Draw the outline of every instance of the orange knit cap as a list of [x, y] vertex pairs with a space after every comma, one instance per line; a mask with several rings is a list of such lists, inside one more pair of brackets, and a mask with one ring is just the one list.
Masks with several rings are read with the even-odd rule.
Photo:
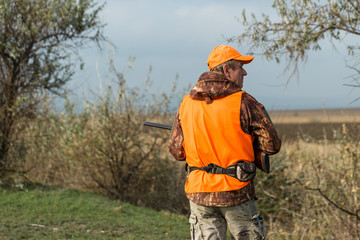
[[251, 62], [254, 58], [254, 56], [250, 56], [242, 55], [236, 50], [233, 48], [229, 46], [223, 45], [219, 46], [216, 46], [210, 54], [207, 62], [210, 70], [215, 67], [223, 63], [232, 59], [241, 61], [243, 64], [247, 64]]

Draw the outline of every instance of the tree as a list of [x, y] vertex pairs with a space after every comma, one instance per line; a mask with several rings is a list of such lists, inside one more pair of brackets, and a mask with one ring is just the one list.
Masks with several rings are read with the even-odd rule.
[[99, 14], [103, 7], [92, 0], [0, 0], [0, 122], [0, 179], [11, 169], [12, 161], [8, 156], [9, 149], [14, 133], [15, 125], [22, 117], [29, 117], [39, 101], [42, 94], [48, 92], [62, 95], [65, 85], [72, 77], [74, 72], [73, 56], [79, 56], [77, 49], [93, 42], [99, 43], [104, 40], [103, 29], [105, 25], [100, 23]]
[[[360, 36], [360, 0], [294, 0], [290, 1], [282, 0], [274, 0], [273, 6], [276, 10], [279, 17], [279, 21], [271, 21], [269, 15], [262, 14], [262, 20], [258, 20], [253, 13], [250, 24], [247, 20], [245, 10], [243, 12], [243, 23], [247, 28], [242, 35], [233, 37], [227, 40], [231, 42], [235, 41], [239, 43], [247, 42], [252, 50], [257, 49], [261, 49], [262, 54], [269, 60], [275, 60], [279, 63], [284, 56], [288, 62], [285, 70], [290, 70], [290, 76], [287, 82], [297, 73], [298, 62], [306, 60], [309, 51], [314, 50], [321, 50], [321, 40], [327, 38], [335, 40], [341, 40], [348, 35]], [[356, 83], [351, 86], [360, 87], [360, 67], [360, 46], [347, 46], [349, 55], [353, 56], [353, 63], [348, 66], [356, 72], [352, 77]]]

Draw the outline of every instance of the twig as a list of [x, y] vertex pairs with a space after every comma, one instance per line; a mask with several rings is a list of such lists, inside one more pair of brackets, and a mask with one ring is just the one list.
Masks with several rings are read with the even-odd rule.
[[355, 87], [360, 87], [360, 85], [350, 84], [343, 84], [344, 86]]
[[296, 179], [296, 181], [300, 184], [307, 190], [315, 191], [319, 192], [322, 197], [326, 199], [329, 203], [338, 209], [352, 216], [354, 216], [358, 219], [356, 220], [360, 220], [360, 209], [359, 209], [354, 212], [352, 212], [340, 206], [333, 201], [325, 194], [322, 191], [319, 187], [315, 188], [308, 187], [303, 184], [299, 179]]

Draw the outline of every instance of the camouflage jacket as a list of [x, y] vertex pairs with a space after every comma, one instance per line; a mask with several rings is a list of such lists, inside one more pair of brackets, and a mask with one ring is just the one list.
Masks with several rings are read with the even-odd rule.
[[[268, 114], [263, 105], [250, 95], [244, 91], [242, 98], [240, 109], [240, 122], [242, 130], [248, 134], [253, 134], [255, 138], [253, 145], [255, 149], [263, 151], [269, 154], [274, 154], [280, 151], [281, 143], [273, 124]], [[189, 94], [192, 99], [204, 101], [210, 105], [213, 100], [225, 97], [241, 90], [236, 84], [225, 78], [220, 74], [213, 72], [205, 72], [200, 77], [196, 85], [192, 89]], [[246, 201], [250, 198], [255, 198], [255, 190], [253, 180], [247, 186], [239, 190], [222, 192], [204, 192], [187, 194], [187, 198], [191, 201], [198, 204], [208, 206], [232, 206], [240, 204]], [[176, 160], [182, 161], [186, 160], [186, 154], [183, 147], [184, 138], [181, 126], [181, 117], [178, 112], [176, 116], [169, 144], [169, 150]]]

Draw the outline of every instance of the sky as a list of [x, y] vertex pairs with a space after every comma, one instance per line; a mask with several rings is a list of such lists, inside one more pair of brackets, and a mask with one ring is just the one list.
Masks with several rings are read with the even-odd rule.
[[[241, 14], [244, 8], [247, 14], [253, 13], [260, 18], [261, 13], [267, 14], [276, 19], [275, 11], [271, 6], [273, 1], [265, 0], [250, 1], [228, 0], [224, 1], [212, 0], [185, 0], [179, 1], [157, 0], [107, 0], [105, 7], [101, 15], [101, 21], [107, 24], [104, 34], [115, 47], [111, 47], [110, 43], [105, 43], [102, 50], [92, 47], [79, 51], [85, 62], [84, 70], [77, 72], [74, 79], [70, 84], [78, 99], [89, 99], [95, 93], [101, 92], [103, 87], [114, 83], [108, 71], [109, 67], [108, 58], [112, 53], [116, 68], [125, 74], [129, 86], [142, 86], [147, 78], [150, 65], [152, 69], [150, 78], [153, 83], [152, 91], [157, 93], [170, 91], [174, 78], [178, 75], [178, 88], [181, 89], [194, 84], [202, 73], [209, 70], [206, 63], [208, 55], [216, 45], [229, 45], [237, 49], [241, 54], [246, 55], [250, 51], [244, 45], [240, 46], [236, 43], [228, 43], [226, 39], [241, 34], [246, 28], [236, 19], [241, 18]], [[354, 100], [360, 96], [360, 91], [343, 85], [351, 82], [350, 75], [354, 73], [346, 67], [347, 52], [346, 44], [355, 42], [355, 38], [350, 36], [339, 42], [322, 41], [322, 51], [310, 52], [308, 60], [299, 66], [299, 77], [284, 87], [288, 74], [284, 73], [285, 62], [278, 63], [266, 61], [262, 55], [255, 55], [254, 61], [244, 67], [248, 74], [245, 78], [243, 90], [252, 95], [269, 110], [318, 109], [345, 108], [360, 108], [360, 101], [350, 104]], [[131, 70], [127, 68], [130, 57], [135, 57]]]

